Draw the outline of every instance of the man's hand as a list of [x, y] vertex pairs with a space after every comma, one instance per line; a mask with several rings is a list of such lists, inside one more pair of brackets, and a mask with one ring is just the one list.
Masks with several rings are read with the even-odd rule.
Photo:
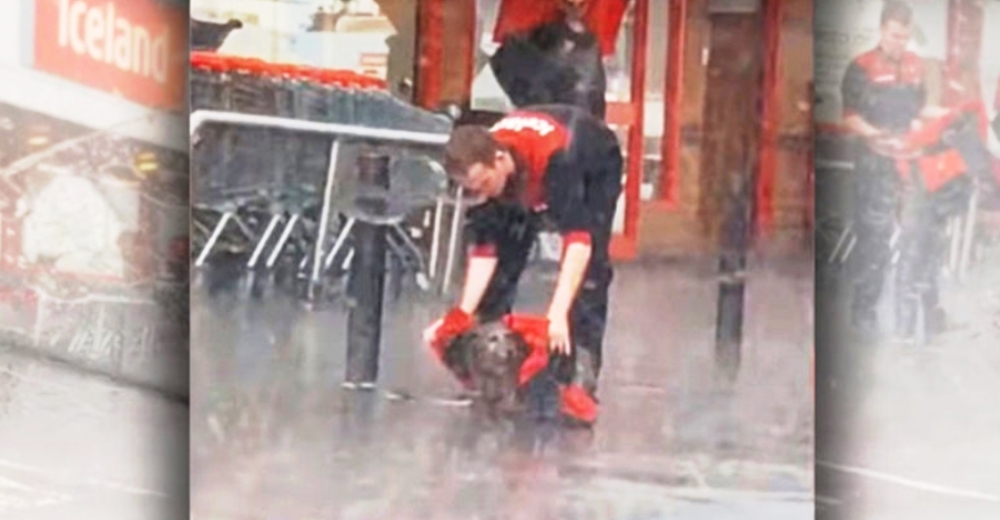
[[448, 311], [444, 317], [434, 322], [424, 331], [423, 336], [425, 342], [432, 348], [436, 350], [442, 349], [446, 347], [450, 341], [474, 328], [476, 324], [475, 318], [461, 309], [456, 307]]
[[549, 346], [551, 351], [562, 354], [567, 355], [571, 352], [571, 346], [570, 333], [568, 319], [566, 315], [550, 315], [548, 316], [549, 326]]
[[911, 152], [905, 140], [897, 136], [883, 134], [869, 140], [870, 145], [874, 151], [886, 156], [897, 158], [901, 158]]
[[436, 339], [437, 333], [443, 322], [443, 317], [434, 322], [423, 331], [423, 341], [425, 345], [430, 346], [434, 341]]

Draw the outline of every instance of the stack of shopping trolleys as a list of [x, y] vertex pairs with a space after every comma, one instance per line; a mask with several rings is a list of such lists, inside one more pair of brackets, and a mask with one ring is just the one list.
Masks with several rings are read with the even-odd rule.
[[[259, 296], [276, 289], [304, 296], [304, 281], [322, 270], [322, 282], [333, 288], [340, 284], [351, 254], [349, 240], [343, 240], [345, 217], [327, 197], [334, 176], [338, 185], [351, 186], [352, 163], [364, 147], [326, 133], [283, 128], [268, 124], [205, 124], [195, 129], [192, 138], [192, 254], [196, 268], [207, 274], [194, 279], [212, 292], [228, 289], [244, 290]], [[321, 69], [198, 52], [191, 54], [191, 114], [202, 112], [246, 114], [284, 120], [344, 125], [354, 128], [398, 131], [447, 136], [453, 122], [448, 117], [418, 108], [391, 95], [381, 80], [350, 71]], [[393, 189], [405, 195], [407, 207], [414, 211], [431, 205], [447, 183], [440, 168], [419, 166], [437, 161], [440, 145], [403, 145], [386, 143], [382, 148], [393, 157], [394, 168]], [[390, 250], [395, 251], [393, 265], [400, 270], [422, 270], [422, 249], [400, 228], [398, 233], [391, 233]], [[326, 252], [336, 243], [341, 251]], [[344, 142], [344, 147], [332, 146], [335, 140]]]

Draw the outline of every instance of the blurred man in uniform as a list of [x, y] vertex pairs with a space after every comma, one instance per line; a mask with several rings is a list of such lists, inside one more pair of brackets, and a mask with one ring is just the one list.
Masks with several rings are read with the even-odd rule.
[[567, 387], [580, 389], [594, 399], [601, 362], [612, 270], [609, 251], [614, 216], [622, 184], [623, 160], [617, 137], [606, 124], [583, 109], [566, 105], [530, 106], [507, 115], [491, 128], [471, 125], [456, 127], [446, 148], [447, 168], [453, 179], [480, 202], [469, 210], [471, 253], [460, 303], [447, 316], [427, 329], [425, 339], [431, 342], [444, 322], [474, 320], [482, 323], [497, 320], [511, 313], [519, 281], [535, 239], [545, 220], [562, 235], [563, 253], [557, 283], [547, 311], [547, 334], [554, 357], [550, 365], [556, 379]]
[[488, 62], [498, 83], [516, 107], [552, 104], [564, 104], [580, 107], [600, 119], [605, 119], [607, 81], [603, 58], [613, 53], [619, 29], [627, 8], [628, 0], [505, 0], [500, 7], [494, 36], [501, 45]]
[[[849, 64], [842, 82], [843, 121], [851, 133], [860, 138], [856, 151], [854, 166], [855, 186], [854, 223], [858, 241], [856, 249], [858, 271], [854, 280], [851, 307], [852, 324], [857, 331], [867, 337], [878, 333], [877, 308], [891, 260], [891, 244], [896, 226], [896, 213], [899, 200], [900, 177], [895, 156], [905, 148], [905, 134], [919, 126], [920, 117], [934, 117], [943, 114], [941, 109], [927, 105], [924, 66], [920, 57], [906, 49], [911, 38], [912, 10], [906, 3], [892, 0], [885, 3], [880, 20], [880, 40], [875, 48], [860, 55]], [[911, 305], [898, 305], [897, 310], [897, 325], [903, 326], [916, 311]], [[938, 309], [937, 301], [927, 301], [928, 309]]]
[[588, 111], [597, 118], [604, 119], [606, 110], [606, 77], [598, 38], [586, 26], [581, 12], [583, 1], [563, 0], [560, 4], [564, 12], [562, 17], [536, 26], [526, 31], [508, 34], [490, 60], [490, 65], [500, 85], [516, 107], [549, 104], [564, 104], [576, 106]]

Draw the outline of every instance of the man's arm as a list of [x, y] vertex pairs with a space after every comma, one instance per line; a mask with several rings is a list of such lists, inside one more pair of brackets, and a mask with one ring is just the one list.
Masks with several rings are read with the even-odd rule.
[[[925, 83], [921, 82], [919, 86], [920, 106], [922, 107], [917, 117], [919, 123], [919, 119], [933, 119], [943, 117], [950, 113], [949, 109], [938, 105], [930, 104], [928, 98], [928, 91]], [[921, 77], [923, 74], [923, 66], [920, 69]]]
[[564, 235], [564, 250], [556, 285], [549, 307], [547, 315], [558, 317], [568, 316], [579, 288], [583, 281], [592, 253], [592, 247], [589, 240], [583, 241], [573, 241], [567, 242]]
[[495, 255], [477, 254], [474, 245], [473, 252], [469, 257], [463, 289], [458, 307], [464, 312], [471, 315], [475, 313], [489, 286], [497, 266], [497, 259]]
[[565, 152], [560, 152], [550, 160], [546, 178], [549, 210], [561, 234], [563, 243], [563, 253], [555, 289], [549, 306], [548, 315], [552, 318], [563, 319], [568, 316], [579, 288], [583, 281], [592, 255], [591, 230], [594, 220], [587, 205], [583, 173], [578, 166], [572, 162]]
[[875, 138], [882, 134], [882, 131], [868, 123], [863, 117], [858, 114], [852, 114], [844, 117], [843, 122], [847, 129], [854, 134], [866, 138]]
[[841, 85], [842, 115], [842, 121], [845, 127], [853, 134], [866, 138], [878, 137], [883, 132], [872, 125], [862, 116], [863, 104], [867, 89], [868, 79], [864, 71], [857, 62], [851, 62], [846, 70]]
[[470, 244], [465, 279], [458, 307], [467, 314], [473, 314], [477, 311], [493, 277], [498, 263], [496, 250], [497, 234], [503, 224], [496, 217], [495, 207], [488, 202], [483, 205], [471, 208], [468, 213], [467, 240]]

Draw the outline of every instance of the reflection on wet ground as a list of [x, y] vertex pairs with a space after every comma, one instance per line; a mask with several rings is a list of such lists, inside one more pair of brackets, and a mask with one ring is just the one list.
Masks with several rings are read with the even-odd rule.
[[[812, 276], [807, 261], [754, 272], [750, 287], [746, 349], [742, 377], [729, 393], [718, 389], [713, 381], [712, 349], [716, 290], [711, 275], [712, 261], [622, 266], [613, 287], [613, 307], [601, 390], [602, 418], [593, 431], [548, 431], [541, 427], [479, 428], [467, 409], [439, 404], [434, 398], [453, 396], [457, 388], [419, 345], [420, 331], [445, 306], [413, 296], [387, 303], [379, 392], [351, 393], [340, 390], [345, 346], [344, 315], [341, 309], [306, 311], [281, 298], [242, 304], [230, 297], [195, 295], [192, 301], [192, 519], [342, 518], [347, 519], [639, 519], [684, 518], [796, 520], [812, 518], [812, 399], [808, 372], [812, 333]], [[539, 309], [552, 282], [539, 276], [536, 288], [524, 290], [521, 309]], [[410, 394], [413, 400], [389, 400], [384, 392], [394, 390]]]
[[[166, 282], [139, 285], [127, 289], [120, 287], [90, 287], [51, 280], [49, 284], [29, 284], [19, 280], [0, 289], [0, 345], [16, 346], [25, 352], [74, 366], [78, 369], [102, 374], [137, 387], [150, 388], [169, 395], [174, 400], [186, 400], [188, 391], [188, 351], [187, 302], [189, 289], [186, 284]], [[75, 290], [79, 293], [71, 297], [64, 293]]]
[[[833, 520], [879, 520], [884, 519], [931, 520], [955, 518], [983, 520], [1000, 518], [1000, 411], [995, 397], [1000, 394], [1000, 351], [997, 347], [997, 316], [1000, 309], [1000, 272], [985, 261], [961, 283], [946, 282], [944, 300], [956, 328], [925, 346], [910, 347], [837, 344], [842, 354], [818, 359], [817, 394], [820, 415], [817, 426], [817, 470], [818, 518]], [[841, 331], [846, 327], [845, 309], [829, 308]]]
[[0, 347], [0, 518], [16, 520], [62, 520], [76, 518], [173, 520], [185, 517], [187, 507], [187, 461], [188, 409], [154, 394], [115, 384], [105, 379], [79, 373], [70, 368], [25, 355], [23, 350]]

